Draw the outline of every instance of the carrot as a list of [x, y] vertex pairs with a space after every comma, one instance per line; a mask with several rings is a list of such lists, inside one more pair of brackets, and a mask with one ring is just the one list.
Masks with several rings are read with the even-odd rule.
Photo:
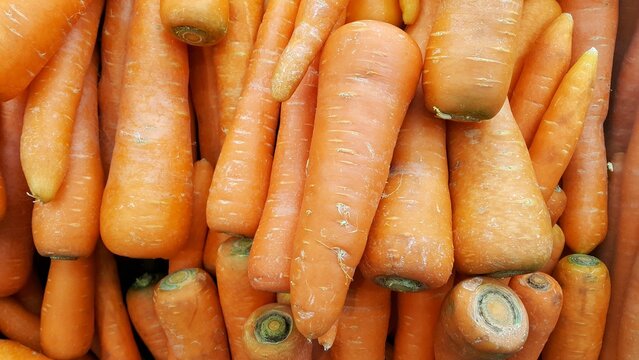
[[376, 20], [385, 22], [400, 27], [402, 24], [402, 11], [398, 0], [386, 0], [382, 1], [372, 0], [349, 0], [346, 10], [346, 21], [347, 23], [360, 20]]
[[229, 0], [204, 0], [194, 1], [172, 0], [161, 0], [160, 14], [164, 27], [179, 40], [190, 45], [199, 46], [210, 46], [216, 44], [226, 35], [229, 23]]
[[6, 338], [11, 339], [37, 351], [41, 351], [40, 342], [40, 318], [35, 314], [26, 309], [20, 302], [13, 297], [0, 297], [0, 331]]
[[69, 166], [67, 173], [55, 198], [48, 203], [36, 202], [32, 213], [32, 229], [35, 246], [40, 255], [61, 259], [71, 259], [89, 256], [93, 251], [99, 235], [99, 211], [104, 181], [103, 170], [100, 159], [98, 126], [97, 79], [97, 58], [87, 71], [71, 139]]
[[34, 314], [39, 315], [41, 310], [44, 291], [42, 284], [35, 269], [32, 269], [26, 282], [14, 296], [27, 310]]
[[249, 359], [249, 353], [243, 342], [243, 327], [252, 312], [263, 305], [275, 302], [275, 293], [252, 289], [247, 274], [248, 257], [252, 243], [252, 239], [236, 237], [232, 237], [219, 246], [216, 264], [216, 275], [220, 301], [231, 350], [232, 359]]
[[[514, 52], [522, 9], [522, 0], [499, 1], [495, 0], [442, 0], [433, 26], [426, 50], [422, 78], [426, 107], [438, 117], [444, 119], [462, 121], [476, 121], [493, 118], [499, 111], [507, 96], [515, 58]], [[481, 28], [481, 32], [476, 31]]]
[[44, 355], [37, 352], [30, 348], [23, 345], [18, 342], [11, 340], [0, 339], [0, 358], [7, 360], [51, 360], [50, 358]]
[[563, 77], [570, 67], [573, 24], [573, 20], [571, 14], [565, 13], [557, 17], [543, 32], [532, 46], [528, 54], [523, 61], [521, 72], [516, 83], [510, 83], [514, 87], [510, 101], [512, 110], [527, 145], [531, 144], [540, 122], [550, 103]]
[[574, 153], [562, 179], [562, 187], [567, 196], [567, 206], [559, 222], [566, 236], [566, 242], [574, 252], [587, 252], [595, 248], [604, 238], [607, 231], [607, 163], [602, 124], [608, 111], [608, 102], [610, 91], [610, 80], [618, 13], [618, 0], [611, 0], [559, 0], [562, 10], [571, 14], [575, 22], [573, 37], [573, 62], [577, 60], [577, 56], [592, 47], [596, 48], [599, 54], [592, 100], [584, 124], [584, 128]]
[[401, 9], [403, 23], [407, 25], [411, 25], [415, 23], [419, 17], [421, 5], [421, 0], [399, 0], [400, 9]]
[[592, 48], [584, 53], [574, 64], [562, 79], [552, 100], [542, 118], [529, 149], [531, 159], [538, 183], [545, 201], [549, 199], [559, 182], [575, 150], [576, 145], [582, 132], [586, 115], [592, 96], [592, 89], [596, 74], [598, 54], [596, 49]]
[[230, 235], [209, 230], [207, 236], [205, 243], [203, 254], [203, 266], [210, 274], [215, 274], [215, 272], [219, 246], [225, 241], [231, 238]]
[[514, 360], [536, 360], [538, 359], [549, 336], [556, 324], [562, 307], [563, 299], [562, 287], [551, 276], [544, 273], [535, 273], [515, 276], [510, 281], [509, 286], [518, 296], [522, 302], [526, 310], [529, 320], [529, 333], [523, 348], [513, 356], [508, 359]]
[[81, 356], [89, 351], [93, 339], [94, 329], [94, 301], [96, 289], [95, 274], [95, 260], [92, 256], [73, 260], [60, 260], [52, 259], [45, 288], [41, 317], [41, 346], [45, 355], [58, 359], [71, 359]]
[[567, 359], [598, 359], [601, 348], [610, 294], [610, 280], [607, 268], [603, 263], [593, 256], [581, 254], [572, 254], [561, 259], [554, 270], [553, 276], [562, 288], [564, 297], [564, 305], [561, 310], [558, 321], [544, 348], [542, 355], [542, 359]]
[[5, 215], [6, 214], [7, 200], [6, 190], [4, 178], [0, 172], [0, 222]]
[[417, 293], [398, 293], [397, 297], [398, 301], [397, 305], [398, 311], [398, 324], [396, 333], [394, 339], [394, 360], [402, 360], [427, 359], [434, 360], [434, 353], [433, 342], [435, 329], [444, 298], [453, 286], [454, 276], [451, 276], [446, 284], [438, 288], [432, 289]]
[[396, 27], [382, 22], [368, 20], [350, 23], [340, 27], [329, 38], [322, 52], [315, 124], [309, 155], [308, 172], [294, 243], [293, 260], [290, 271], [292, 307], [296, 323], [301, 333], [310, 338], [316, 338], [326, 332], [339, 316], [355, 268], [362, 256], [371, 224], [388, 175], [393, 150], [401, 123], [417, 85], [420, 62], [419, 48], [407, 35]]
[[269, 82], [277, 56], [280, 54], [293, 29], [293, 20], [300, 0], [275, 0], [269, 2], [262, 22], [260, 26], [241, 95], [233, 121], [233, 125], [224, 142], [211, 186], [207, 208], [207, 220], [209, 229], [252, 237], [256, 231], [266, 199], [273, 156], [273, 151], [280, 104], [271, 97]]
[[635, 261], [628, 281], [626, 284], [627, 288], [625, 297], [623, 300], [623, 304], [619, 321], [619, 326], [615, 332], [617, 336], [616, 341], [612, 346], [616, 345], [616, 351], [617, 359], [624, 360], [629, 360], [636, 359], [639, 354], [639, 345], [637, 341], [637, 335], [639, 332], [637, 297], [637, 289], [639, 288], [637, 284], [637, 274], [639, 274], [639, 262]]
[[229, 359], [229, 352], [226, 334], [216, 288], [211, 278], [203, 269], [190, 268], [177, 271], [163, 278], [155, 288], [153, 298], [156, 313], [161, 326], [165, 333], [167, 339], [171, 359]]
[[549, 274], [552, 274], [554, 268], [560, 259], [564, 249], [565, 242], [565, 238], [562, 230], [560, 226], [554, 223], [553, 230], [553, 247], [552, 252], [550, 258], [546, 263], [539, 271]]
[[146, 273], [136, 279], [134, 283], [129, 287], [126, 293], [126, 304], [132, 324], [146, 346], [150, 351], [155, 359], [162, 360], [168, 359], [169, 355], [166, 335], [160, 324], [157, 314], [154, 307], [153, 298], [154, 288], [161, 278], [160, 274], [152, 274]]
[[507, 358], [522, 348], [528, 335], [529, 329], [529, 320], [523, 304], [515, 292], [495, 279], [479, 277], [473, 277], [456, 284], [445, 298], [441, 307], [441, 312], [437, 323], [434, 344], [435, 359], [441, 360], [458, 360], [503, 359]]
[[98, 95], [100, 116], [100, 135], [101, 157], [104, 173], [108, 175], [115, 141], [119, 106], [122, 89], [122, 81], [125, 67], [126, 47], [134, 0], [106, 0], [104, 22], [101, 37], [101, 64]]
[[[324, 351], [328, 351], [333, 345], [336, 339], [339, 321], [339, 318], [329, 329], [328, 331], [317, 338], [318, 345], [321, 345]], [[289, 297], [289, 306], [290, 304], [290, 295]]]
[[19, 159], [19, 145], [26, 99], [25, 93], [0, 105], [0, 172], [13, 175], [5, 179], [7, 198], [7, 211], [5, 216], [0, 222], [0, 275], [0, 296], [7, 296], [15, 293], [25, 284], [32, 269], [34, 247], [31, 235], [31, 214], [33, 205], [31, 200], [27, 195], [28, 187], [22, 171]]
[[[415, 42], [416, 42], [420, 49], [423, 57], [425, 54], [426, 49], [431, 32], [433, 23], [437, 13], [441, 0], [431, 0], [429, 1], [420, 1], [419, 13], [415, 22], [415, 23], [406, 26], [405, 30]], [[417, 86], [421, 87], [421, 83]]]
[[629, 48], [639, 19], [637, 15], [639, 11], [639, 3], [633, 0], [618, 0], [619, 8], [618, 26], [614, 56], [613, 73], [613, 82], [616, 80], [620, 69], [620, 63], [623, 59]]
[[477, 123], [448, 123], [448, 155], [450, 174], [450, 185], [453, 213], [453, 234], [455, 258], [455, 267], [458, 271], [469, 274], [490, 274], [496, 277], [505, 277], [538, 270], [548, 261], [552, 248], [552, 232], [549, 214], [538, 186], [524, 140], [513, 117], [507, 100], [500, 113], [489, 121]]
[[615, 153], [610, 160], [609, 177], [608, 218], [609, 228], [605, 240], [593, 251], [593, 255], [597, 257], [606, 264], [610, 271], [613, 278], [615, 252], [616, 240], [618, 231], [619, 211], [621, 200], [620, 196], [621, 190], [621, 183], [624, 165], [625, 153]]
[[295, 228], [301, 203], [308, 155], [312, 133], [317, 99], [318, 60], [309, 69], [304, 79], [291, 98], [281, 104], [281, 115], [268, 193], [262, 216], [255, 234], [248, 262], [248, 275], [253, 287], [260, 290], [276, 292], [288, 291], [290, 287], [289, 280], [289, 273]]
[[29, 88], [29, 93], [25, 111], [23, 128], [21, 136], [20, 151], [21, 164], [32, 195], [36, 200], [45, 203], [54, 199], [64, 179], [69, 167], [72, 135], [77, 109], [80, 101], [83, 81], [91, 60], [103, 7], [105, 0], [93, 0], [88, 6], [86, 14], [82, 15], [66, 38], [64, 43], [33, 81]]
[[96, 289], [100, 290], [96, 292], [95, 303], [96, 331], [99, 338], [100, 360], [134, 360], [141, 359], [131, 328], [127, 311], [122, 296], [115, 257], [105, 248], [102, 242], [98, 242], [96, 249]]
[[173, 256], [184, 244], [188, 236], [192, 203], [192, 160], [188, 98], [188, 66], [186, 45], [173, 38], [160, 27], [159, 0], [144, 0], [135, 3], [130, 33], [141, 35], [129, 37], [125, 74], [123, 81], [124, 90], [121, 99], [118, 128], [109, 177], [104, 191], [100, 215], [100, 230], [104, 243], [110, 251], [120, 255], [139, 258], [167, 258]]
[[551, 217], [551, 222], [553, 225], [557, 223], [558, 219], [560, 218], [564, 211], [566, 206], [567, 199], [565, 193], [559, 186], [557, 186], [546, 203], [549, 212]]
[[284, 360], [301, 359], [310, 359], [311, 355], [312, 345], [297, 330], [293, 321], [290, 306], [274, 303], [263, 305], [254, 311], [247, 320], [244, 329], [243, 337], [244, 345], [248, 352], [249, 359], [271, 359], [275, 358]]
[[290, 293], [288, 293], [278, 292], [276, 295], [276, 302], [279, 304], [290, 305]]
[[527, 0], [523, 2], [522, 13], [519, 28], [517, 34], [517, 41], [514, 52], [515, 61], [510, 84], [510, 93], [511, 93], [520, 76], [524, 62], [526, 62], [529, 55], [536, 54], [532, 51], [537, 51], [534, 44], [537, 39], [546, 31], [551, 24], [561, 13], [561, 9], [556, 0]]

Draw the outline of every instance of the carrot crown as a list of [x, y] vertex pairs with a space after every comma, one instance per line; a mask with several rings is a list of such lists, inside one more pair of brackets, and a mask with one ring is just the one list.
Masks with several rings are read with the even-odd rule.
[[238, 236], [230, 239], [232, 242], [231, 255], [238, 256], [248, 256], [250, 252], [253, 239], [249, 238]]
[[549, 289], [550, 285], [546, 278], [540, 274], [534, 273], [532, 274], [526, 278], [526, 283], [532, 288], [537, 290], [544, 291]]
[[154, 273], [156, 274], [144, 273], [143, 275], [135, 279], [134, 283], [131, 285], [131, 289], [135, 290], [139, 290], [147, 288], [151, 286], [153, 286], [160, 280], [161, 276], [160, 274]]
[[183, 287], [195, 279], [198, 273], [198, 269], [192, 268], [188, 268], [177, 271], [163, 278], [159, 285], [159, 289], [165, 291], [170, 291], [182, 288]]
[[600, 260], [595, 257], [589, 255], [583, 254], [570, 254], [572, 255], [568, 255], [567, 259], [569, 263], [576, 265], [587, 267], [592, 267], [596, 266], [600, 264]]
[[498, 332], [502, 332], [505, 328], [519, 326], [522, 322], [523, 315], [521, 307], [517, 305], [514, 297], [514, 293], [504, 291], [501, 289], [491, 285], [483, 286], [478, 295], [475, 305], [479, 320], [487, 327], [493, 331]]
[[419, 281], [402, 277], [390, 275], [382, 275], [374, 278], [375, 283], [383, 287], [391, 289], [392, 291], [401, 292], [416, 292], [428, 289], [426, 285]]
[[293, 320], [289, 314], [276, 310], [270, 310], [261, 315], [256, 321], [255, 324], [254, 334], [257, 341], [264, 344], [277, 344], [286, 340], [292, 332], [293, 326], [292, 328]]

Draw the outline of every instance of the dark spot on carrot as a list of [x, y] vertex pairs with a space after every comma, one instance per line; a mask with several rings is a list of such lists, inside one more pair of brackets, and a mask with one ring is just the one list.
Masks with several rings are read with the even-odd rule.
[[398, 292], [416, 292], [428, 289], [426, 285], [419, 281], [411, 279], [390, 275], [385, 276], [378, 276], [374, 278], [375, 283], [381, 286], [392, 290]]

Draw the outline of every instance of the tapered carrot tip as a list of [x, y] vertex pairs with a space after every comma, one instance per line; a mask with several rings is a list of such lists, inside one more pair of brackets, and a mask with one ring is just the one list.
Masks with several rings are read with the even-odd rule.
[[373, 279], [375, 283], [381, 286], [397, 292], [417, 292], [427, 290], [428, 286], [419, 281], [396, 276], [388, 275], [390, 276], [378, 276]]

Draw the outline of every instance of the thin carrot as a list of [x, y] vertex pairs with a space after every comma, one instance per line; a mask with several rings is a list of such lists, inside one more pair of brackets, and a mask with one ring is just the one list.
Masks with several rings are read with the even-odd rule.
[[12, 340], [0, 339], [0, 358], [7, 360], [53, 360], [48, 357], [35, 351], [32, 349], [23, 345], [18, 342]]
[[497, 277], [505, 277], [538, 270], [548, 261], [552, 248], [552, 232], [549, 214], [535, 178], [534, 171], [525, 143], [506, 101], [498, 115], [489, 121], [477, 123], [448, 123], [448, 155], [450, 174], [450, 185], [453, 213], [453, 234], [455, 257], [455, 267], [458, 271], [469, 274], [491, 274]]
[[551, 222], [553, 225], [557, 223], [558, 219], [560, 218], [564, 211], [566, 206], [567, 199], [564, 191], [558, 186], [557, 186], [546, 203], [549, 212], [551, 217]]
[[398, 301], [397, 305], [398, 311], [398, 324], [396, 333], [394, 339], [394, 351], [393, 360], [411, 360], [415, 359], [434, 360], [434, 334], [443, 301], [448, 292], [452, 289], [454, 277], [452, 275], [447, 283], [441, 287], [416, 293], [398, 293]]
[[264, 305], [255, 310], [248, 318], [244, 327], [243, 341], [248, 353], [249, 358], [254, 360], [263, 359], [302, 360], [311, 358], [312, 344], [298, 332], [293, 321], [290, 306], [274, 303]]
[[0, 172], [7, 174], [13, 174], [5, 179], [7, 198], [7, 212], [5, 216], [0, 222], [0, 263], [4, 264], [0, 268], [0, 296], [7, 296], [15, 293], [25, 284], [32, 269], [34, 247], [31, 232], [31, 216], [33, 204], [31, 199], [27, 196], [28, 186], [24, 177], [19, 160], [20, 136], [24, 111], [26, 102], [26, 94], [23, 94], [14, 99], [0, 104]]
[[130, 24], [133, 13], [133, 6], [134, 0], [106, 0], [104, 22], [101, 35], [101, 65], [98, 96], [99, 96], [101, 157], [104, 174], [108, 174], [111, 162], [112, 154], [115, 141], [120, 99], [122, 91], [122, 81], [125, 68], [126, 46]]
[[624, 360], [631, 360], [636, 359], [639, 355], [639, 346], [637, 338], [639, 331], [638, 305], [637, 298], [639, 286], [637, 284], [637, 279], [639, 272], [639, 261], [635, 260], [630, 276], [626, 283], [627, 290], [626, 290], [620, 317], [619, 322], [619, 326], [616, 332], [616, 347], [616, 353], [617, 359]]
[[572, 254], [561, 259], [554, 270], [553, 275], [562, 288], [564, 297], [564, 305], [561, 310], [558, 321], [543, 350], [542, 359], [547, 360], [560, 359], [564, 360], [579, 359], [587, 360], [599, 358], [606, 319], [605, 321], [610, 295], [610, 280], [607, 268], [600, 260], [589, 255], [579, 254]]
[[513, 356], [508, 359], [515, 360], [536, 360], [538, 359], [549, 336], [556, 324], [563, 304], [563, 291], [559, 284], [548, 274], [536, 272], [536, 273], [514, 276], [510, 281], [509, 286], [517, 295], [521, 300], [526, 310], [529, 320], [529, 333], [523, 348]]
[[539, 271], [549, 274], [552, 274], [553, 270], [560, 259], [564, 249], [565, 245], [565, 237], [562, 230], [560, 226], [554, 223], [553, 230], [553, 247], [552, 252], [550, 258], [546, 263]]
[[[531, 144], [537, 128], [561, 81], [570, 66], [572, 43], [573, 20], [570, 14], [564, 13], [557, 17], [544, 31], [532, 46], [528, 54], [523, 61], [522, 69], [516, 84], [510, 85], [514, 87], [510, 101], [512, 110], [527, 145]], [[557, 1], [551, 0], [555, 5]]]
[[27, 310], [37, 315], [40, 314], [44, 292], [43, 286], [35, 269], [32, 269], [26, 282], [14, 296]]
[[64, 179], [69, 167], [71, 141], [77, 108], [80, 101], [84, 78], [91, 61], [101, 15], [105, 0], [93, 0], [65, 39], [64, 43], [33, 81], [29, 88], [29, 93], [24, 118], [23, 130], [21, 135], [20, 152], [21, 164], [32, 196], [37, 200], [45, 203], [54, 199]]
[[418, 18], [420, 13], [420, 9], [423, 5], [422, 4], [422, 0], [399, 0], [399, 3], [402, 14], [402, 19], [403, 23], [407, 25], [411, 25], [415, 23]]
[[165, 360], [169, 358], [169, 354], [166, 335], [160, 324], [154, 305], [153, 298], [154, 288], [161, 277], [159, 274], [150, 274], [146, 273], [137, 278], [127, 291], [126, 296], [126, 305], [130, 319], [136, 331], [155, 359], [160, 360]]
[[620, 205], [622, 201], [621, 197], [621, 190], [622, 176], [624, 167], [625, 153], [618, 152], [612, 155], [610, 159], [609, 179], [608, 218], [609, 228], [605, 240], [593, 251], [593, 255], [597, 257], [606, 264], [611, 273], [611, 277], [614, 278], [614, 264], [615, 252], [617, 234], [619, 230], [619, 215]]
[[304, 79], [291, 98], [282, 103], [280, 121], [267, 198], [253, 242], [249, 259], [248, 275], [252, 285], [256, 289], [275, 292], [289, 291], [289, 274], [295, 229], [302, 198], [306, 167], [313, 127], [317, 99], [318, 61], [310, 66]]
[[529, 329], [529, 320], [523, 304], [517, 295], [511, 289], [494, 279], [479, 277], [473, 277], [456, 284], [445, 298], [441, 307], [441, 311], [437, 324], [434, 342], [435, 358], [439, 360], [476, 360], [503, 359], [507, 358], [522, 348], [528, 335]]
[[209, 230], [205, 242], [203, 254], [203, 266], [210, 274], [215, 274], [217, 258], [218, 256], [218, 249], [223, 242], [231, 238], [231, 236], [227, 234]]
[[[329, 330], [328, 331], [317, 338], [317, 342], [321, 345], [324, 350], [324, 351], [328, 351], [333, 345], [335, 341], [337, 334], [339, 319], [329, 328]], [[289, 298], [289, 305], [290, 303], [290, 296]]]
[[41, 351], [40, 340], [40, 320], [39, 316], [29, 311], [17, 300], [13, 297], [2, 297], [0, 300], [0, 332], [7, 338], [18, 342], [36, 351]]
[[381, 1], [375, 0], [349, 0], [346, 10], [346, 21], [347, 23], [360, 20], [376, 20], [386, 22], [396, 26], [402, 26], [402, 11], [398, 0], [385, 0]]
[[229, 0], [202, 0], [194, 1], [172, 0], [161, 0], [160, 14], [164, 27], [173, 35], [178, 39], [190, 45], [199, 46], [209, 46], [217, 44], [227, 33], [229, 22]]

